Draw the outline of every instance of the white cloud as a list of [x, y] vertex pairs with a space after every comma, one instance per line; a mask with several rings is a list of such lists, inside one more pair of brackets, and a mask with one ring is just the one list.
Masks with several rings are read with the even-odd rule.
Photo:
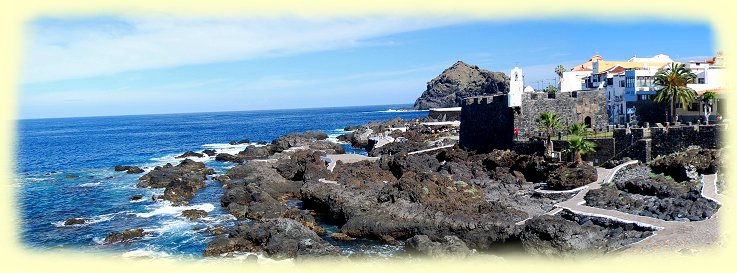
[[31, 25], [26, 57], [23, 72], [23, 82], [41, 82], [109, 74], [126, 71], [172, 67], [183, 65], [227, 61], [237, 61], [299, 53], [362, 46], [377, 46], [368, 39], [404, 32], [456, 23], [457, 20], [446, 18], [360, 18], [320, 20], [294, 19], [190, 19], [159, 17], [155, 18], [108, 18], [102, 23], [97, 20], [86, 21], [78, 19], [81, 23], [65, 24], [63, 20], [39, 20]]

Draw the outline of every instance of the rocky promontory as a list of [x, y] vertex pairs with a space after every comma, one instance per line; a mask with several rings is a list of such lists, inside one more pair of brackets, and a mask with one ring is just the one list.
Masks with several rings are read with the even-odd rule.
[[458, 61], [429, 82], [426, 89], [414, 104], [414, 109], [424, 109], [446, 107], [456, 107], [461, 106], [461, 100], [466, 97], [499, 93], [507, 93], [509, 89], [509, 77], [503, 73], [499, 72], [494, 72], [482, 69], [477, 66]]

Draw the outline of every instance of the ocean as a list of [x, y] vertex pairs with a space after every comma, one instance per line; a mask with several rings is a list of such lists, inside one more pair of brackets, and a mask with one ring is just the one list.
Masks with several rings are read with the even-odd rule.
[[[129, 174], [113, 171], [114, 165], [135, 165], [147, 170], [170, 162], [175, 164], [180, 160], [174, 157], [188, 151], [200, 152], [205, 149], [234, 153], [244, 149], [246, 145], [231, 145], [227, 142], [248, 139], [252, 142], [269, 141], [288, 133], [310, 130], [324, 130], [332, 139], [345, 132], [342, 128], [349, 125], [357, 125], [394, 118], [413, 119], [427, 116], [427, 111], [396, 111], [410, 104], [329, 108], [204, 113], [17, 120], [16, 161], [15, 180], [21, 242], [32, 249], [71, 249], [89, 252], [109, 252], [129, 256], [199, 258], [207, 243], [214, 238], [206, 229], [222, 225], [227, 227], [236, 223], [235, 219], [219, 206], [219, 198], [223, 191], [219, 182], [206, 180], [207, 187], [200, 190], [188, 206], [174, 207], [168, 201], [154, 202], [149, 198], [154, 194], [162, 194], [164, 189], [143, 189], [134, 187], [141, 174]], [[340, 247], [346, 255], [359, 251], [372, 255], [390, 256], [399, 251], [398, 247], [385, 245], [369, 240], [358, 240], [347, 243], [327, 239]], [[151, 233], [140, 240], [121, 244], [103, 245], [102, 241], [108, 233], [140, 227]], [[218, 162], [212, 157], [197, 159], [222, 174], [235, 164]], [[192, 221], [179, 216], [182, 210], [199, 209], [208, 211], [208, 217]], [[66, 218], [87, 218], [87, 224], [64, 226]], [[346, 145], [346, 153], [365, 153], [366, 152]], [[337, 227], [325, 225], [326, 239]], [[144, 199], [130, 202], [130, 196], [142, 194]]]

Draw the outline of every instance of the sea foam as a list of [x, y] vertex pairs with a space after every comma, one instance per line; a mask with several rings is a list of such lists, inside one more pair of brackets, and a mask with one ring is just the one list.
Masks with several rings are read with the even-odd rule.
[[209, 203], [198, 204], [186, 206], [172, 206], [171, 202], [167, 201], [161, 201], [155, 205], [156, 208], [152, 211], [144, 213], [136, 213], [135, 216], [143, 218], [148, 218], [153, 216], [166, 215], [179, 215], [182, 211], [190, 209], [195, 209], [202, 210], [208, 212], [212, 211], [215, 207], [213, 204]]

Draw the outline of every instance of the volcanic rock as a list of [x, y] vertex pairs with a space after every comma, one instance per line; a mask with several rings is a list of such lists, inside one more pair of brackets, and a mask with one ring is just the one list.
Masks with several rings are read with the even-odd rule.
[[428, 82], [426, 89], [414, 104], [414, 109], [423, 109], [447, 107], [457, 107], [461, 106], [461, 100], [466, 97], [482, 95], [488, 95], [500, 93], [507, 93], [509, 89], [509, 79], [504, 73], [498, 72], [493, 72], [458, 61], [449, 68], [443, 71], [440, 75]]
[[298, 222], [294, 220], [285, 218], [276, 218], [274, 219], [267, 219], [262, 222], [243, 223], [230, 231], [227, 237], [223, 236], [218, 237], [209, 243], [203, 252], [203, 256], [216, 256], [225, 253], [238, 251], [251, 252], [265, 252], [270, 258], [279, 259], [301, 257], [310, 257], [332, 255], [339, 255], [340, 249], [327, 243], [314, 232]]
[[177, 158], [195, 157], [196, 157], [200, 158], [205, 156], [203, 154], [194, 152], [192, 151], [187, 151], [181, 155], [174, 157]]
[[104, 244], [111, 244], [123, 242], [127, 242], [144, 237], [147, 233], [141, 228], [137, 228], [133, 229], [125, 230], [121, 233], [113, 232], [109, 233], [104, 240]]
[[69, 218], [65, 220], [64, 224], [65, 226], [76, 225], [80, 225], [85, 223], [87, 221], [83, 218]]
[[464, 257], [473, 253], [462, 240], [455, 236], [444, 236], [440, 242], [432, 242], [429, 237], [425, 235], [415, 235], [407, 241], [407, 247], [408, 251], [426, 256], [435, 257], [457, 256]]
[[206, 211], [194, 209], [190, 209], [182, 211], [181, 215], [191, 220], [195, 220], [200, 218], [207, 217], [208, 215], [208, 213]]
[[140, 168], [135, 166], [123, 166], [119, 165], [115, 166], [115, 172], [125, 171], [129, 174], [136, 174], [144, 172], [145, 171]]

